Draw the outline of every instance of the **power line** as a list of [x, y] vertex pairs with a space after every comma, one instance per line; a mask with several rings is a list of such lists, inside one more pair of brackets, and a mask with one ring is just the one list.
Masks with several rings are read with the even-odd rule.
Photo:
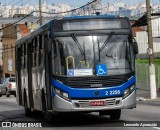
[[9, 5], [15, 1], [16, 0], [10, 1], [12, 2], [5, 4], [8, 5]]
[[[46, 12], [42, 12], [42, 13], [53, 14], [59, 14], [72, 12], [85, 7], [97, 1], [98, 0], [94, 0], [91, 2], [87, 3], [87, 4], [75, 9], [73, 9], [68, 11], [55, 13]], [[33, 13], [36, 12], [41, 12], [37, 10], [38, 11], [32, 11], [32, 12], [21, 19], [17, 21], [12, 24], [9, 25], [5, 27], [0, 29], [0, 31], [15, 24], [21, 21], [29, 16]], [[135, 17], [133, 16], [132, 16], [130, 17]], [[120, 1], [122, 0], [118, 0]], [[144, 14], [143, 12], [142, 14]], [[136, 14], [135, 16], [137, 16]], [[139, 13], [139, 15], [140, 15], [140, 14]]]
[[[2, 38], [10, 36], [16, 34], [17, 32], [21, 32], [19, 31], [15, 31], [15, 32], [5, 35], [2, 36]], [[33, 23], [34, 24], [39, 22], [41, 20], [37, 20], [37, 21]], [[32, 26], [32, 23], [30, 26], [27, 26], [28, 28]], [[25, 30], [23, 29], [25, 28], [21, 29], [21, 30]]]
[[7, 26], [0, 29], [0, 31], [5, 29], [19, 22], [28, 17], [33, 13], [36, 11], [32, 11], [32, 12], [25, 16], [19, 20]]
[[[91, 4], [92, 4], [98, 0], [94, 0], [80, 7], [73, 9], [72, 9], [68, 11], [61, 12], [53, 13], [47, 12], [43, 12], [41, 13], [54, 14], [61, 14], [66, 13], [73, 12], [77, 10], [81, 9]], [[37, 11], [34, 12], [41, 12], [37, 10]]]
[[[20, 31], [16, 31], [15, 33], [12, 33], [4, 36], [9, 36], [15, 34], [17, 32], [18, 32]], [[25, 4], [29, 2], [31, 0], [27, 0], [27, 2], [25, 2]], [[13, 28], [12, 30], [14, 31]], [[38, 22], [38, 21], [37, 20], [37, 22]], [[36, 22], [35, 21], [35, 23], [36, 23]], [[11, 24], [11, 26], [12, 26], [12, 25]], [[31, 26], [32, 26], [32, 25], [31, 24]], [[23, 30], [23, 29], [22, 28], [22, 30]]]
[[[12, 5], [9, 5], [15, 1], [16, 0], [13, 0], [13, 1], [7, 4], [6, 3], [5, 5], [5, 9], [4, 7], [3, 11], [1, 9], [1, 13], [2, 11], [3, 13], [6, 9], [6, 6], [8, 5], [13, 6], [21, 2], [23, 0], [21, 0], [17, 2]], [[27, 2], [25, 3], [27, 3], [31, 0], [27, 0]], [[2, 15], [4, 15], [4, 16], [8, 13], [6, 13]], [[21, 6], [22, 6], [22, 5], [21, 4]]]
[[[75, 9], [73, 9], [68, 11], [55, 13], [50, 13], [53, 14], [60, 14], [72, 12], [85, 7], [97, 1], [98, 0], [94, 0], [82, 6]], [[0, 29], [0, 31], [13, 25], [19, 22], [28, 17], [35, 12], [39, 12], [38, 9], [37, 11], [33, 11], [19, 20], [5, 27]], [[47, 12], [41, 12], [44, 13], [49, 13]]]
[[12, 5], [13, 6], [21, 2], [23, 0], [21, 0]]

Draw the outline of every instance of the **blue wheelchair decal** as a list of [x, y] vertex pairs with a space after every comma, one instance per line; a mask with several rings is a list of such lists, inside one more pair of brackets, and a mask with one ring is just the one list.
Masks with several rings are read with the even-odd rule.
[[97, 76], [106, 76], [107, 74], [107, 66], [104, 64], [100, 64], [96, 65], [96, 72]]
[[74, 69], [68, 69], [67, 72], [67, 76], [74, 76]]

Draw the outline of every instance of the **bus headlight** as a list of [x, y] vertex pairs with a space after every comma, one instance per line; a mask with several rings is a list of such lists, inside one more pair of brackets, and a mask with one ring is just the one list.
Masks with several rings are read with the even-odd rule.
[[62, 97], [63, 99], [70, 100], [69, 94], [59, 89], [54, 87], [54, 90], [58, 96]]
[[67, 99], [69, 99], [69, 95], [67, 93], [63, 92], [62, 94], [62, 98], [63, 97]]
[[135, 86], [136, 85], [133, 85], [128, 88], [124, 90], [123, 99], [130, 95], [134, 90]]
[[54, 89], [57, 95], [60, 95], [61, 91], [59, 89], [55, 88]]

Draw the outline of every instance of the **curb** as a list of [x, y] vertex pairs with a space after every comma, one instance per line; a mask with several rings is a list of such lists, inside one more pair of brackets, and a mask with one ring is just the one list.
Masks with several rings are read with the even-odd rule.
[[158, 106], [159, 108], [160, 104], [160, 98], [159, 97], [156, 99], [151, 99], [142, 97], [138, 97], [137, 100], [137, 104], [140, 104], [154, 106]]
[[151, 102], [149, 101], [156, 102], [160, 102], [160, 98], [159, 97], [155, 99], [146, 98], [142, 97], [137, 97], [137, 101], [147, 101]]
[[143, 97], [139, 97], [135, 100], [140, 101], [146, 101], [147, 99]]

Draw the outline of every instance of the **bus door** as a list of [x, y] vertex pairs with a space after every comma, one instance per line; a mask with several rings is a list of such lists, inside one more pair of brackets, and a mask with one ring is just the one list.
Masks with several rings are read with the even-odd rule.
[[45, 34], [44, 41], [45, 56], [45, 77], [46, 81], [45, 79], [46, 91], [46, 98], [47, 102], [48, 110], [52, 110], [52, 103], [51, 88], [51, 80], [50, 78], [51, 76], [50, 72], [51, 68], [50, 70], [51, 66], [51, 53], [50, 55], [51, 51], [50, 53], [51, 46], [50, 48], [51, 44], [51, 40], [48, 35], [49, 34]]
[[17, 98], [19, 105], [22, 105], [22, 98], [23, 100], [22, 95], [22, 91], [21, 86], [22, 88], [21, 83], [21, 60], [18, 59], [21, 59], [21, 53], [22, 55], [21, 50], [22, 52], [21, 47], [17, 47], [16, 50], [16, 76], [17, 90]]

